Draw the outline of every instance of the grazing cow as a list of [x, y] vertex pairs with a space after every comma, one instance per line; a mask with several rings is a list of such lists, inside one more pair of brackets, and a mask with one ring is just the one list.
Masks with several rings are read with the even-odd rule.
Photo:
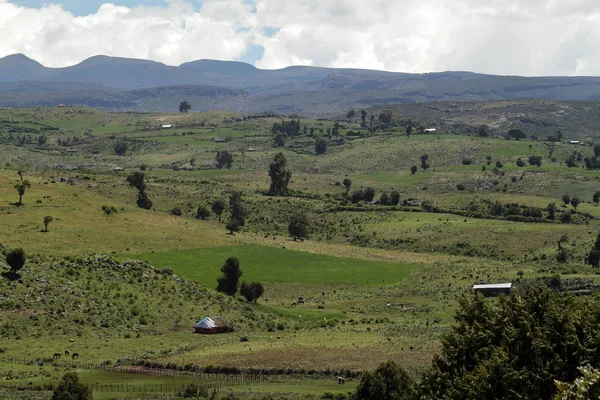
[[344, 377], [339, 376], [338, 379], [338, 384], [345, 384], [345, 380]]
[[297, 303], [298, 304], [304, 304], [304, 300], [303, 297], [299, 297]]
[[64, 353], [65, 356], [69, 356], [70, 354], [71, 353], [67, 350], [65, 350]]
[[295, 307], [297, 305], [294, 301], [292, 304], [291, 302], [291, 306]]
[[61, 358], [61, 353], [56, 353], [53, 355], [53, 359], [57, 359]]
[[392, 307], [390, 306], [392, 306], [390, 302], [389, 301], [386, 305], [386, 306], [388, 309]]
[[77, 352], [73, 352], [72, 355], [73, 360], [75, 358], [79, 358], [79, 354]]
[[324, 306], [320, 305], [316, 308], [323, 310], [324, 308]]

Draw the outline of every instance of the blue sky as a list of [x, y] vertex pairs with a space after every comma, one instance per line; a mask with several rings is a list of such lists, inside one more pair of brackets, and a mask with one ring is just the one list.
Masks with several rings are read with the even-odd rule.
[[110, 1], [104, 0], [11, 0], [11, 2], [15, 4], [32, 8], [39, 8], [46, 4], [60, 4], [65, 9], [77, 16], [88, 15], [96, 12], [103, 3], [110, 2], [117, 5], [132, 7], [143, 5], [151, 6], [152, 5], [166, 5], [166, 0], [114, 0]]

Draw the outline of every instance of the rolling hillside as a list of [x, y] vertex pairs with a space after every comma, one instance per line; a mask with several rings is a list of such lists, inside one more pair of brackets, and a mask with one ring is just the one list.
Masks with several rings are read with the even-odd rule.
[[[444, 101], [492, 101], [522, 99], [573, 100], [595, 101], [600, 98], [600, 77], [529, 77], [484, 75], [468, 72], [447, 72], [420, 74], [395, 73], [382, 71], [293, 66], [277, 70], [262, 70], [241, 62], [202, 60], [186, 63], [176, 67], [152, 61], [99, 56], [92, 57], [76, 65], [63, 68], [47, 68], [26, 56], [18, 54], [0, 59], [0, 107], [52, 106], [62, 104], [90, 106], [106, 110], [174, 111], [182, 98], [195, 103], [194, 112], [220, 109], [237, 112], [273, 112], [311, 116], [329, 116], [339, 114], [351, 108]], [[203, 101], [210, 96], [211, 102]], [[208, 89], [215, 85], [219, 89]]]

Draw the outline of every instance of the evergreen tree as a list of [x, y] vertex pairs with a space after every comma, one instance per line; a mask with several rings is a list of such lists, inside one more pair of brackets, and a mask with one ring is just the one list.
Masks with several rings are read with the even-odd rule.
[[288, 185], [291, 178], [292, 173], [286, 168], [287, 160], [283, 154], [284, 153], [278, 153], [269, 167], [269, 175], [271, 179], [271, 185], [269, 190], [269, 194], [274, 195], [283, 195], [287, 194], [288, 190]]
[[221, 268], [222, 276], [217, 279], [217, 291], [224, 293], [231, 296], [235, 295], [237, 293], [239, 284], [239, 279], [243, 273], [240, 268], [239, 260], [235, 257], [229, 257]]

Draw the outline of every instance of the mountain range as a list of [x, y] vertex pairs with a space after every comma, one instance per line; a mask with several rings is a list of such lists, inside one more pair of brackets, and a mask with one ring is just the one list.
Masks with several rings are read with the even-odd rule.
[[242, 62], [199, 60], [172, 67], [155, 61], [102, 56], [94, 56], [76, 65], [62, 68], [49, 68], [21, 54], [0, 58], [0, 107], [52, 106], [61, 104], [89, 106], [109, 111], [175, 111], [183, 99], [191, 103], [193, 112], [217, 109], [248, 113], [267, 112], [313, 116], [325, 116], [338, 115], [352, 108], [381, 107], [392, 104], [449, 101], [487, 101], [521, 99], [576, 100], [600, 100], [600, 77], [530, 77], [486, 75], [468, 72], [449, 72], [414, 74], [367, 70], [294, 66], [276, 70], [263, 70]]

